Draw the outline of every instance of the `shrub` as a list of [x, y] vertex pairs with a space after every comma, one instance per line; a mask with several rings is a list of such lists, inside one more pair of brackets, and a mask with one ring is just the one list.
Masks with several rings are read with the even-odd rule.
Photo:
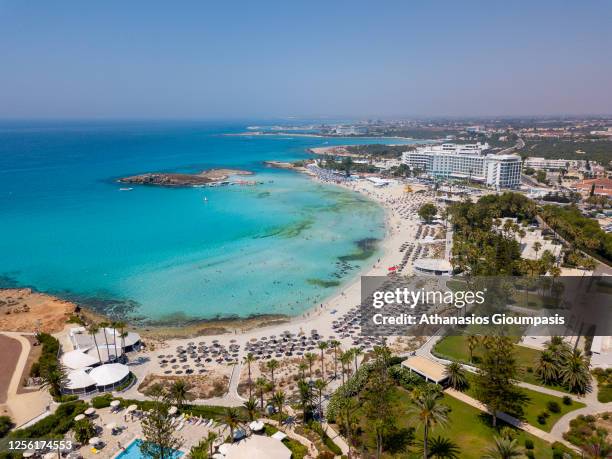
[[562, 410], [561, 409], [559, 405], [556, 401], [549, 401], [547, 404], [547, 409], [552, 413], [558, 413]]
[[527, 450], [531, 450], [534, 449], [534, 445], [533, 440], [529, 439], [526, 439], [524, 445], [525, 443], [525, 447]]
[[529, 459], [535, 459], [535, 455], [533, 451], [532, 450], [528, 450], [527, 452], [526, 450], [525, 456]]
[[0, 438], [4, 437], [11, 429], [14, 425], [10, 417], [8, 416], [0, 416]]
[[546, 421], [548, 416], [545, 415], [548, 413], [540, 413], [537, 417], [537, 422], [542, 425], [546, 424]]
[[92, 406], [97, 409], [99, 409], [109, 407], [112, 400], [112, 396], [109, 394], [105, 394], [103, 395], [94, 397], [91, 401]]
[[27, 439], [40, 438], [62, 438], [72, 427], [74, 423], [74, 417], [82, 413], [87, 409], [88, 405], [81, 401], [62, 403], [57, 409], [55, 413], [42, 419], [36, 423], [26, 428], [17, 430], [10, 433], [10, 437], [15, 438]]
[[41, 368], [51, 365], [55, 365], [57, 362], [57, 357], [60, 347], [59, 341], [51, 335], [46, 333], [39, 333], [36, 338], [42, 346], [42, 351], [38, 361], [33, 364], [30, 371], [30, 376], [35, 377], [39, 377], [41, 372]]
[[571, 397], [566, 395], [567, 396], [564, 396], [562, 400], [564, 405], [568, 405], [566, 406], [572, 405], [572, 401], [573, 402]]

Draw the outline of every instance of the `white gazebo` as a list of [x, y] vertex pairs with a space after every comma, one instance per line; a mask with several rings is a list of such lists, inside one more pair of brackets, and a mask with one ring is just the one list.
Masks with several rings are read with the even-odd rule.
[[282, 442], [267, 436], [259, 435], [254, 435], [245, 439], [227, 446], [225, 449], [225, 459], [242, 459], [246, 458], [253, 459], [291, 459], [291, 451]]

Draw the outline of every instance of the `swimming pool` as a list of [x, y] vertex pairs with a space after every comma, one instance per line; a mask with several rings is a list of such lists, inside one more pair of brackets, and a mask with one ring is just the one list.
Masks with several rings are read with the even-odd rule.
[[[129, 444], [127, 448], [115, 457], [115, 459], [146, 459], [150, 456], [146, 456], [140, 451], [140, 446], [143, 442], [139, 439], [136, 439]], [[172, 459], [176, 459], [181, 457], [185, 454], [182, 451], [175, 450], [171, 457]]]

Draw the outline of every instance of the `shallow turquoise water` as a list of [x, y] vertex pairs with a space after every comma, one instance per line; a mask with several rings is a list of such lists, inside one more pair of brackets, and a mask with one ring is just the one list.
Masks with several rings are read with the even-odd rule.
[[[3, 286], [23, 285], [72, 298], [105, 312], [147, 321], [171, 321], [277, 313], [295, 315], [322, 301], [364, 266], [377, 248], [370, 242], [384, 237], [383, 212], [379, 206], [354, 193], [331, 186], [318, 184], [296, 173], [266, 168], [261, 162], [266, 159], [289, 160], [305, 158], [308, 147], [336, 144], [378, 142], [382, 139], [329, 139], [285, 136], [263, 137], [226, 136], [221, 134], [244, 131], [245, 125], [223, 123], [4, 123], [0, 125], [0, 272]], [[176, 171], [193, 172], [212, 167], [232, 167], [252, 170], [262, 186], [176, 189], [135, 186], [133, 191], [121, 192], [115, 180], [121, 176], [152, 171]]]

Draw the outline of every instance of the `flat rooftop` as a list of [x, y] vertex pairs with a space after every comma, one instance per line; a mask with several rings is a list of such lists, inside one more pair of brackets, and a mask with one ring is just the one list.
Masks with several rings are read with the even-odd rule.
[[445, 370], [445, 366], [437, 362], [427, 358], [419, 356], [412, 356], [403, 361], [401, 365], [435, 383], [440, 383], [446, 379]]

